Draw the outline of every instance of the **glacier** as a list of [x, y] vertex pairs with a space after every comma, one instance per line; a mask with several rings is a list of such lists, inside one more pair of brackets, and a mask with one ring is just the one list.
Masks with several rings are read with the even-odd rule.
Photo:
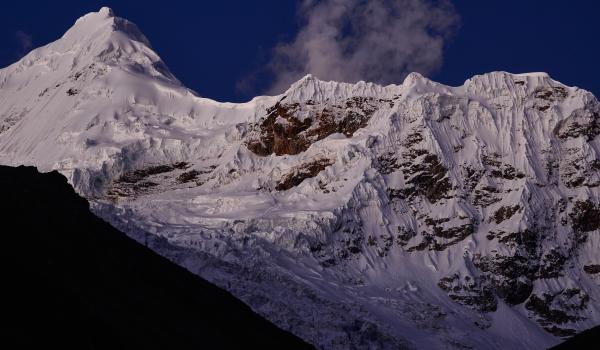
[[324, 82], [309, 74], [278, 96], [259, 96], [246, 103], [223, 103], [200, 97], [176, 79], [135, 24], [115, 16], [110, 8], [83, 16], [59, 40], [32, 51], [15, 64], [0, 70], [0, 163], [6, 165], [33, 165], [44, 171], [56, 170], [65, 175], [76, 190], [90, 201], [96, 214], [133, 238], [194, 273], [226, 289], [269, 320], [322, 349], [468, 348], [485, 349], [541, 349], [559, 343], [561, 339], [600, 323], [600, 242], [599, 161], [600, 103], [590, 92], [555, 81], [545, 73], [512, 74], [497, 71], [472, 77], [459, 87], [444, 86], [413, 72], [399, 85]]

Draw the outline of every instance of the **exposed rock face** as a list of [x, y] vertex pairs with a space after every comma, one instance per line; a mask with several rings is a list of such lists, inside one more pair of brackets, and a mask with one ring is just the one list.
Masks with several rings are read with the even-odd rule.
[[437, 155], [428, 153], [427, 151], [420, 151], [421, 155], [412, 159], [409, 165], [405, 163], [403, 168], [404, 172], [404, 178], [406, 186], [404, 190], [404, 194], [406, 198], [410, 199], [416, 196], [421, 196], [427, 198], [432, 204], [447, 196], [448, 191], [451, 190], [451, 183], [446, 175], [447, 170], [440, 161]]
[[276, 190], [281, 191], [287, 190], [296, 186], [306, 179], [314, 177], [328, 166], [334, 163], [332, 160], [326, 159], [318, 159], [308, 163], [300, 165], [299, 167], [292, 169], [290, 173], [286, 174], [275, 187]]
[[589, 274], [599, 274], [600, 272], [600, 265], [596, 265], [592, 264], [594, 265], [585, 265], [584, 267], [584, 271]]
[[523, 303], [529, 296], [533, 289], [533, 277], [538, 268], [537, 263], [534, 257], [519, 255], [510, 255], [508, 256], [496, 254], [497, 255], [483, 257], [477, 256], [474, 263], [479, 269], [491, 282], [497, 295], [510, 305], [515, 305]]
[[105, 196], [115, 201], [128, 198], [134, 198], [152, 193], [164, 191], [165, 187], [169, 188], [199, 186], [208, 178], [214, 169], [214, 167], [195, 169], [191, 168], [191, 164], [184, 162], [177, 162], [170, 164], [154, 165], [134, 170], [126, 171], [119, 177], [111, 181], [105, 188]]
[[556, 326], [578, 321], [582, 318], [581, 312], [586, 310], [590, 299], [587, 294], [576, 288], [565, 289], [555, 293], [543, 293], [542, 297], [533, 293], [525, 305], [526, 309], [528, 310], [538, 318], [538, 322], [548, 331], [558, 336], [568, 336], [576, 334], [576, 330], [571, 328], [563, 328]]
[[338, 102], [323, 101], [317, 102], [310, 100], [306, 101], [301, 107], [299, 103], [285, 103], [285, 96], [272, 107], [267, 108], [265, 117], [261, 118], [258, 123], [250, 125], [252, 133], [246, 142], [248, 148], [257, 155], [266, 156], [271, 154], [282, 155], [294, 155], [305, 151], [314, 143], [334, 133], [341, 133], [347, 137], [351, 137], [358, 129], [366, 126], [370, 118], [382, 105], [387, 104], [393, 105], [393, 101], [389, 99], [376, 99], [372, 97], [355, 96]]
[[493, 288], [485, 278], [477, 280], [474, 279], [469, 276], [465, 276], [462, 282], [458, 274], [454, 274], [454, 275], [440, 279], [438, 286], [447, 293], [450, 298], [455, 301], [483, 313], [496, 312], [498, 303]]
[[[115, 32], [114, 21], [93, 15], [58, 42], [32, 52], [20, 62], [0, 72], [0, 108], [0, 162], [29, 163], [63, 172], [79, 192], [93, 199], [98, 214], [153, 249], [231, 291], [278, 325], [325, 349], [399, 347], [442, 348], [449, 347], [537, 349], [553, 345], [562, 337], [600, 322], [600, 277], [598, 272], [600, 241], [600, 127], [600, 104], [589, 92], [563, 85], [543, 73], [515, 74], [497, 72], [476, 76], [457, 87], [444, 86], [412, 73], [401, 85], [349, 84], [320, 81], [310, 75], [295, 83], [283, 95], [258, 97], [245, 104], [220, 103], [197, 97], [175, 79], [137, 31], [130, 33], [121, 24]], [[89, 44], [90, 50], [71, 51]]]
[[573, 208], [569, 215], [572, 221], [572, 226], [575, 231], [583, 234], [589, 232], [597, 230], [600, 228], [600, 208], [598, 204], [590, 200], [584, 201], [578, 201], [574, 203]]
[[596, 101], [590, 101], [585, 107], [576, 109], [566, 118], [560, 121], [555, 128], [555, 133], [561, 141], [565, 141], [571, 138], [585, 137], [588, 140], [593, 140], [600, 132], [600, 104]]

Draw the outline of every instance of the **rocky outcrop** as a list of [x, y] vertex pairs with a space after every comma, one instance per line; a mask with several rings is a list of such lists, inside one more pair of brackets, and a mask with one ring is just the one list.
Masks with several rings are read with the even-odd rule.
[[433, 204], [443, 198], [447, 198], [449, 191], [453, 188], [447, 175], [447, 170], [441, 162], [438, 156], [423, 150], [419, 156], [414, 158], [410, 164], [406, 164], [403, 170], [406, 186], [403, 191], [405, 198], [409, 199], [415, 196], [423, 196]]
[[533, 283], [535, 274], [539, 267], [536, 263], [532, 263], [532, 259], [527, 256], [520, 255], [506, 256], [497, 254], [493, 256], [477, 256], [474, 261], [475, 266], [487, 276], [494, 288], [497, 295], [509, 304], [516, 305], [524, 302], [529, 296], [533, 290]]
[[461, 304], [480, 312], [487, 313], [496, 311], [497, 307], [497, 301], [494, 289], [485, 277], [476, 279], [469, 276], [465, 276], [461, 279], [458, 273], [450, 276], [442, 278], [438, 283], [439, 287], [446, 292], [451, 299]]
[[587, 308], [590, 299], [588, 295], [577, 288], [565, 289], [555, 293], [543, 293], [543, 295], [532, 294], [525, 305], [526, 309], [528, 310], [538, 318], [538, 322], [548, 331], [558, 336], [563, 337], [572, 335], [576, 333], [575, 329], [556, 326], [584, 319], [581, 312]]
[[302, 106], [298, 103], [285, 103], [285, 96], [273, 106], [266, 109], [266, 115], [257, 123], [250, 126], [251, 133], [246, 142], [247, 148], [259, 156], [266, 156], [271, 154], [280, 155], [294, 155], [305, 151], [314, 143], [334, 133], [340, 133], [350, 138], [359, 129], [365, 127], [373, 114], [384, 104], [392, 103], [391, 99], [387, 100], [356, 96], [342, 101], [338, 104], [320, 102], [306, 101]]
[[319, 159], [312, 161], [308, 162], [295, 167], [278, 182], [275, 188], [278, 191], [283, 191], [288, 190], [300, 184], [306, 179], [315, 177], [319, 173], [326, 168], [334, 163], [334, 161], [329, 159]]
[[583, 234], [600, 229], [600, 205], [590, 200], [585, 201], [578, 201], [574, 203], [573, 208], [569, 215], [572, 221], [572, 225], [574, 230], [582, 235], [582, 239], [586, 239]]
[[576, 109], [565, 119], [559, 122], [554, 131], [555, 135], [562, 141], [572, 138], [584, 137], [587, 140], [593, 140], [600, 132], [600, 104], [596, 101], [590, 101], [584, 108]]
[[589, 265], [585, 265], [583, 268], [586, 273], [591, 274], [600, 274], [600, 265], [596, 264], [593, 264]]

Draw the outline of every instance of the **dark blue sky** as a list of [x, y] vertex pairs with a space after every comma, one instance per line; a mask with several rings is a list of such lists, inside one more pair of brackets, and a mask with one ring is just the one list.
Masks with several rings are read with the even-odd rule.
[[[13, 1], [3, 3], [0, 15], [0, 68], [17, 60], [23, 52], [30, 36], [33, 48], [58, 39], [82, 14], [97, 10], [102, 6], [111, 6], [118, 16], [127, 18], [137, 24], [150, 40], [158, 53], [178, 78], [201, 95], [223, 101], [243, 101], [261, 92], [269, 85], [268, 81], [259, 82], [253, 91], [240, 91], [235, 85], [267, 62], [271, 48], [280, 40], [292, 38], [297, 31], [296, 2], [279, 0], [228, 0], [195, 2], [174, 0], [168, 1], [63, 1]], [[475, 74], [496, 70], [504, 70], [512, 72], [547, 71], [554, 78], [567, 84], [582, 87], [600, 96], [600, 19], [600, 2], [588, 0], [555, 1], [497, 0], [478, 1], [466, 0], [453, 1], [461, 18], [461, 26], [453, 40], [448, 43], [442, 68], [430, 77], [443, 83], [457, 85]]]

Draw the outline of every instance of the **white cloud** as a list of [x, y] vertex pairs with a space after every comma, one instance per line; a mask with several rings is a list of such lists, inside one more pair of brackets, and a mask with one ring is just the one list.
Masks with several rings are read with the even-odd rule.
[[291, 42], [282, 42], [275, 47], [272, 58], [266, 69], [275, 76], [270, 93], [280, 93], [292, 83], [307, 73], [312, 73], [321, 79], [351, 82], [363, 80], [381, 83], [401, 82], [408, 73], [416, 71], [426, 75], [440, 68], [443, 60], [443, 50], [445, 41], [453, 35], [458, 26], [459, 18], [451, 3], [447, 0], [303, 0], [299, 9], [301, 25], [299, 32]]
[[20, 57], [24, 55], [32, 49], [33, 45], [32, 40], [32, 36], [21, 30], [18, 30], [15, 34], [20, 46], [20, 53], [19, 51]]

